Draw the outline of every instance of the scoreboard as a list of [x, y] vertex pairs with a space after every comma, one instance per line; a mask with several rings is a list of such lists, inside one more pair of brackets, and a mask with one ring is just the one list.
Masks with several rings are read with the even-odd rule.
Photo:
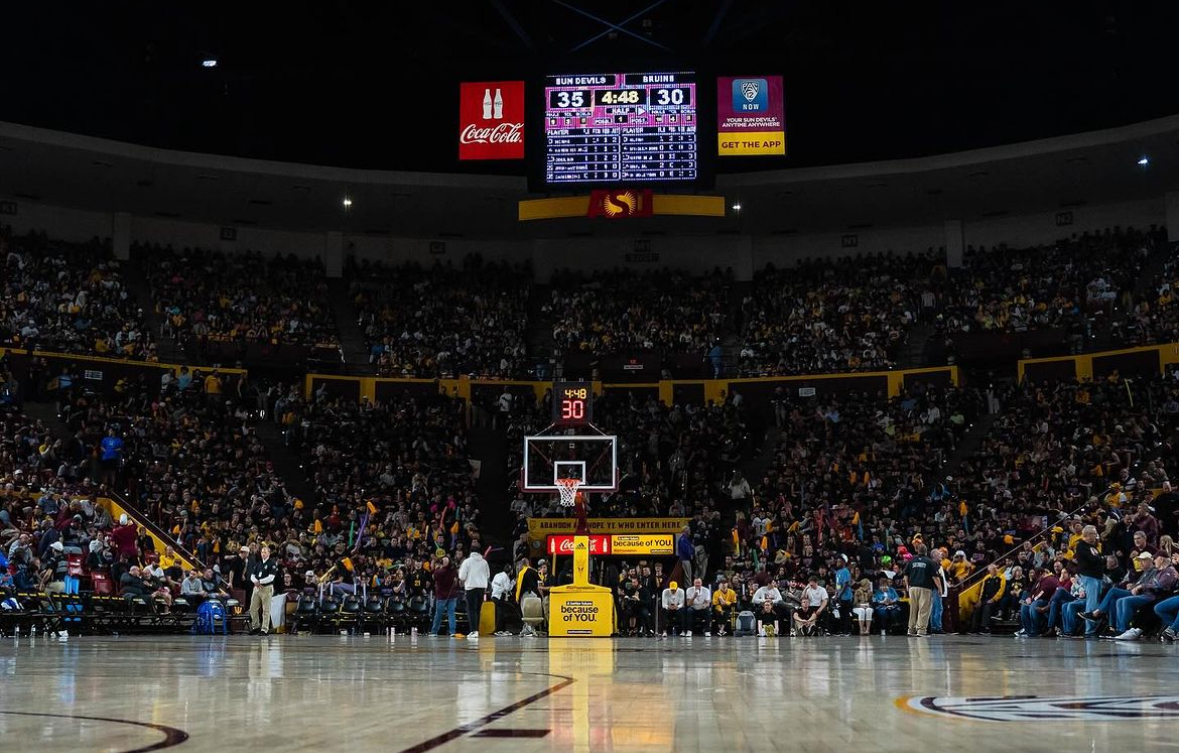
[[623, 73], [546, 76], [544, 89], [545, 183], [555, 186], [611, 182], [624, 183], [668, 183], [697, 181], [699, 174], [697, 128], [699, 122], [696, 74], [682, 73]]

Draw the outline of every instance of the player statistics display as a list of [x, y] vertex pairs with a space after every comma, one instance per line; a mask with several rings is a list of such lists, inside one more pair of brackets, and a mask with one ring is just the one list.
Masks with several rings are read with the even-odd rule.
[[697, 132], [698, 116], [697, 81], [694, 73], [626, 73], [546, 76], [545, 84], [545, 182], [553, 185], [616, 182], [694, 182], [699, 176]]

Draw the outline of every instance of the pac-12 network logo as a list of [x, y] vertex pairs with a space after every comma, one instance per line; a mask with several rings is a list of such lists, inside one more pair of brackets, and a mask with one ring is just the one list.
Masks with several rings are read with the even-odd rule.
[[736, 112], [742, 112], [757, 113], [767, 111], [769, 104], [769, 88], [766, 79], [734, 79], [732, 85], [732, 109]]
[[1029, 696], [971, 697], [904, 697], [897, 699], [896, 705], [903, 710], [946, 717], [995, 722], [1104, 721], [1161, 719], [1179, 720], [1179, 696], [1164, 695], [1087, 697], [1081, 696], [1043, 697]]

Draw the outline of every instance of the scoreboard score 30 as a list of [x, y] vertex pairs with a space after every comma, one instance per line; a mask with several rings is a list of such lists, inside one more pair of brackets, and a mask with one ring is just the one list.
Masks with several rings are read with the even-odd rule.
[[608, 182], [694, 182], [699, 176], [697, 132], [698, 104], [695, 73], [618, 73], [608, 74], [546, 76], [545, 82], [545, 182], [551, 184], [582, 184]]

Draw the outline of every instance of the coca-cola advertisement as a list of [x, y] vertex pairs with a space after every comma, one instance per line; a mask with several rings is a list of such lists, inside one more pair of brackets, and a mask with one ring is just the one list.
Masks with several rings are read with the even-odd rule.
[[[572, 555], [574, 546], [574, 535], [548, 535], [548, 554], [553, 555]], [[589, 535], [590, 555], [605, 555], [610, 554], [610, 535]]]
[[523, 159], [525, 155], [524, 142], [524, 81], [504, 81], [500, 82], [462, 82], [460, 95], [459, 160]]

